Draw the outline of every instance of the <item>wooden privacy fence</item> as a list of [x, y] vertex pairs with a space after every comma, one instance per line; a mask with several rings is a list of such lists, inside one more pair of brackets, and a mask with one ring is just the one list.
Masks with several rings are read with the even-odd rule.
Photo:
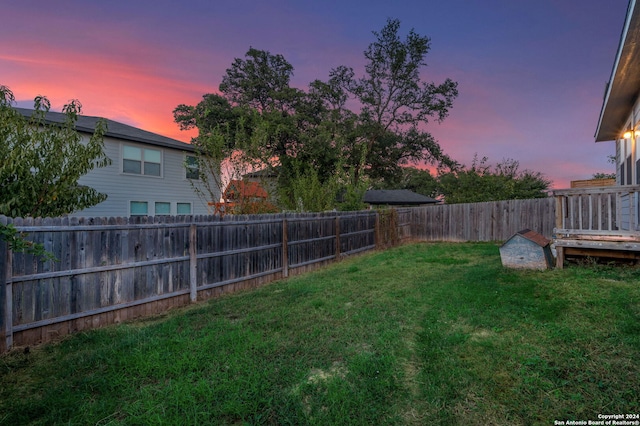
[[[65, 334], [160, 312], [172, 307], [215, 296], [223, 292], [247, 288], [311, 269], [344, 256], [376, 248], [377, 215], [374, 211], [350, 213], [261, 215], [257, 216], [228, 216], [221, 219], [217, 216], [89, 219], [65, 218], [34, 220], [15, 219], [13, 223], [20, 231], [28, 233], [30, 240], [41, 243], [56, 257], [57, 261], [40, 261], [32, 255], [11, 252], [5, 243], [0, 243], [0, 351], [6, 351], [15, 345], [19, 346], [49, 341]], [[12, 220], [0, 216], [5, 224]]]
[[96, 219], [72, 218], [13, 220], [0, 216], [1, 223], [11, 223], [56, 257], [57, 261], [40, 261], [32, 255], [11, 252], [0, 240], [0, 353], [13, 347], [46, 342], [69, 333], [157, 313], [198, 300], [210, 298], [225, 292], [254, 287], [278, 279], [307, 271], [349, 255], [374, 249], [394, 246], [410, 239], [426, 241], [503, 241], [527, 227], [550, 238], [553, 234], [555, 207], [553, 198], [405, 208], [382, 212], [370, 211], [339, 213], [236, 216], [173, 216]]
[[394, 209], [378, 210], [378, 217], [379, 226], [378, 239], [378, 248], [382, 249], [395, 246], [403, 243], [412, 238], [411, 234], [412, 218], [412, 208], [403, 208], [401, 209]]
[[513, 200], [477, 203], [442, 205], [427, 206], [411, 209], [412, 215], [411, 221], [412, 225], [411, 233], [412, 239], [424, 241], [505, 241], [519, 231], [525, 229], [531, 229], [551, 239], [554, 233], [555, 211], [555, 202], [552, 197], [524, 200]]

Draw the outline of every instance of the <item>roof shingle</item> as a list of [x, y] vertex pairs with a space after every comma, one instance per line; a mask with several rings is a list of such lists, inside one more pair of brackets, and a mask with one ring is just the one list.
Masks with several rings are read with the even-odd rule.
[[[147, 131], [115, 121], [109, 119], [105, 119], [107, 123], [107, 131], [105, 136], [136, 142], [177, 149], [185, 151], [194, 152], [195, 148], [190, 144]], [[93, 134], [97, 123], [102, 118], [90, 116], [77, 115], [76, 129], [80, 132]], [[45, 114], [45, 120], [50, 123], [64, 123], [66, 114], [50, 111]], [[30, 117], [35, 110], [23, 108], [14, 108], [25, 117]]]

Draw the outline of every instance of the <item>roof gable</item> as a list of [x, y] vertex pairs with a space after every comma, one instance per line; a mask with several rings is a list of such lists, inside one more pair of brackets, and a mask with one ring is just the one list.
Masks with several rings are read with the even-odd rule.
[[551, 241], [542, 235], [536, 232], [529, 229], [524, 229], [519, 231], [507, 240], [503, 245], [504, 247], [508, 243], [515, 238], [524, 238], [528, 240], [541, 247], [545, 247], [551, 243]]
[[[109, 119], [105, 119], [107, 126], [107, 131], [104, 136], [135, 142], [177, 149], [185, 151], [194, 152], [195, 148], [190, 144], [150, 132]], [[94, 134], [97, 122], [102, 118], [93, 116], [77, 115], [76, 129], [80, 132]], [[64, 123], [66, 118], [65, 114], [51, 111], [48, 111], [45, 116], [45, 121], [49, 123]], [[32, 116], [34, 110], [23, 108], [15, 108], [19, 113], [28, 118]]]

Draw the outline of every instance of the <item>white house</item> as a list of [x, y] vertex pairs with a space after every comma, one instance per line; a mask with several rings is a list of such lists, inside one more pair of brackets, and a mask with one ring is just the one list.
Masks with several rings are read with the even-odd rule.
[[556, 224], [554, 241], [557, 253], [557, 266], [562, 267], [565, 255], [625, 258], [640, 262], [640, 160], [638, 156], [638, 142], [640, 138], [640, 10], [635, 0], [630, 0], [610, 79], [606, 87], [604, 99], [595, 134], [595, 142], [615, 141], [616, 185], [553, 190], [556, 201]]
[[[80, 184], [88, 186], [108, 195], [105, 202], [70, 215], [85, 217], [113, 217], [137, 215], [188, 215], [208, 214], [206, 203], [200, 199], [191, 186], [190, 180], [194, 178], [197, 185], [197, 170], [184, 166], [195, 159], [193, 146], [189, 144], [107, 119], [107, 131], [104, 138], [105, 153], [113, 161], [110, 166], [93, 170], [79, 180]], [[93, 133], [99, 117], [95, 117], [79, 115], [75, 128], [88, 140]], [[46, 121], [53, 123], [64, 122], [65, 117], [63, 113], [47, 112]], [[34, 112], [30, 109], [16, 108], [21, 114], [28, 117]]]
[[[611, 76], [606, 88], [603, 104], [599, 119], [595, 136], [596, 142], [615, 141], [616, 145], [616, 184], [626, 186], [640, 184], [640, 159], [638, 155], [637, 143], [640, 139], [640, 10], [635, 0], [630, 0]], [[638, 218], [637, 209], [631, 209], [631, 216], [626, 214], [627, 210], [623, 204], [622, 209], [625, 213], [621, 219], [621, 228], [626, 229], [634, 229]], [[637, 195], [632, 193], [622, 200], [625, 205], [638, 204]]]

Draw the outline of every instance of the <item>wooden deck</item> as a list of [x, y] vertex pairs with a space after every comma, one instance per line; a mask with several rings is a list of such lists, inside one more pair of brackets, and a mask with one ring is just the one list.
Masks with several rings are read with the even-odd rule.
[[555, 190], [553, 194], [556, 200], [556, 227], [554, 231], [554, 240], [557, 253], [557, 267], [562, 268], [566, 256], [571, 255], [640, 260], [640, 250], [639, 201], [640, 185], [628, 185], [626, 186], [609, 186]]

